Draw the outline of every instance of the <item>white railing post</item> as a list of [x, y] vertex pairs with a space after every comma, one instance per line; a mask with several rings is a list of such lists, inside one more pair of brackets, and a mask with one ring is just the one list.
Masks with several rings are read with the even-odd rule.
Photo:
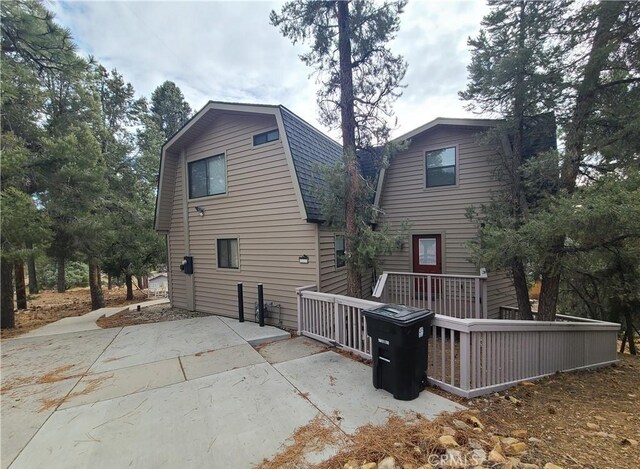
[[339, 305], [336, 299], [333, 303], [334, 309], [334, 340], [337, 344], [341, 342], [340, 330], [339, 325], [340, 327], [339, 314]]
[[480, 283], [480, 279], [476, 277], [475, 282], [475, 291], [474, 289], [475, 297], [475, 308], [473, 316], [475, 318], [480, 318], [481, 316], [480, 308], [481, 302], [480, 303], [481, 294]]
[[[470, 346], [471, 332], [466, 333], [462, 332], [460, 334], [460, 355], [459, 359], [460, 367], [460, 389], [467, 391], [470, 389], [470, 375], [471, 361]], [[455, 356], [451, 358], [454, 360]]]
[[488, 294], [487, 279], [483, 278], [481, 284], [482, 282], [482, 318], [487, 319], [488, 319]]
[[378, 298], [382, 297], [382, 296], [386, 289], [385, 290], [388, 274], [386, 273], [382, 273], [384, 274], [380, 275], [376, 283], [372, 296]]
[[303, 321], [302, 306], [303, 301], [302, 300], [302, 292], [298, 288], [296, 292], [297, 296], [297, 333], [299, 337], [302, 333], [302, 329], [303, 331], [304, 329], [302, 322]]

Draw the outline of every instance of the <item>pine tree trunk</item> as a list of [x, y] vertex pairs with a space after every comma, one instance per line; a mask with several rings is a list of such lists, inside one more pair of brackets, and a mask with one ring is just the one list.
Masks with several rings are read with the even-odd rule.
[[570, 193], [575, 190], [580, 168], [584, 155], [584, 146], [587, 135], [589, 122], [588, 121], [594, 110], [594, 106], [599, 95], [597, 91], [601, 75], [607, 63], [610, 50], [610, 43], [617, 33], [613, 29], [616, 20], [625, 7], [626, 2], [616, 1], [604, 2], [597, 4], [597, 13], [598, 21], [589, 56], [583, 72], [582, 82], [578, 86], [575, 101], [575, 107], [567, 127], [565, 151], [565, 156], [562, 167], [562, 187]]
[[625, 320], [626, 326], [625, 337], [629, 344], [629, 348], [631, 355], [637, 355], [637, 351], [634, 340], [634, 327], [631, 312], [628, 308], [625, 312]]
[[104, 298], [100, 282], [100, 277], [99, 266], [97, 260], [92, 258], [88, 261], [89, 271], [89, 282], [91, 297], [92, 306], [92, 310], [100, 309], [104, 307]]
[[125, 278], [127, 294], [126, 292], [126, 300], [133, 300], [133, 296], [132, 275], [128, 274], [126, 274]]
[[138, 289], [144, 289], [143, 280], [142, 276], [136, 276], [136, 281]]
[[39, 293], [37, 278], [37, 274], [35, 262], [35, 256], [33, 253], [33, 245], [31, 242], [27, 242], [26, 245], [27, 249], [31, 250], [31, 253], [28, 258], [27, 262], [29, 282], [28, 283], [29, 293], [33, 295]]
[[14, 262], [15, 283], [16, 293], [16, 306], [18, 310], [23, 310], [27, 309], [27, 305], [26, 288], [25, 281], [24, 264], [22, 260], [18, 260]]
[[556, 312], [560, 283], [560, 275], [557, 273], [543, 273], [539, 299], [537, 320], [542, 321], [555, 321], [556, 317]]
[[112, 277], [109, 273], [108, 275], [108, 279], [107, 286], [108, 290], [111, 290], [113, 285], [112, 284]]
[[533, 318], [529, 296], [528, 285], [524, 266], [521, 260], [514, 259], [512, 262], [512, 275], [521, 319], [526, 320], [532, 320]]
[[12, 263], [3, 257], [0, 260], [0, 328], [4, 329], [13, 328], [15, 327], [15, 314], [13, 298], [14, 291], [13, 288], [13, 268]]
[[57, 255], [57, 293], [63, 293], [66, 291], [65, 280], [65, 255]]
[[347, 273], [347, 295], [358, 298], [362, 296], [361, 279], [361, 274], [354, 262], [350, 260], [350, 255], [353, 251], [358, 232], [356, 211], [357, 207], [357, 196], [360, 190], [360, 177], [358, 171], [356, 155], [355, 132], [356, 124], [354, 112], [354, 97], [352, 67], [351, 35], [349, 2], [345, 1], [337, 2], [339, 66], [340, 70], [340, 99], [342, 139], [345, 167], [349, 181], [346, 197], [345, 210], [345, 234]]

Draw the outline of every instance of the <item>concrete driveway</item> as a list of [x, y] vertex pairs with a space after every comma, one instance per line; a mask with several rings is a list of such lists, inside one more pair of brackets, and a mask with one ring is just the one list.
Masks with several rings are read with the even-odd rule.
[[412, 402], [395, 401], [387, 392], [372, 389], [370, 368], [329, 350], [321, 344], [304, 338], [291, 339], [281, 330], [219, 317], [206, 317], [169, 322], [2, 341], [1, 444], [1, 468], [94, 468], [133, 467], [140, 468], [181, 467], [248, 468], [277, 453], [296, 428], [306, 424], [318, 415], [349, 433], [368, 422], [383, 423], [391, 412], [416, 411], [428, 417], [459, 408], [455, 403], [425, 391]]

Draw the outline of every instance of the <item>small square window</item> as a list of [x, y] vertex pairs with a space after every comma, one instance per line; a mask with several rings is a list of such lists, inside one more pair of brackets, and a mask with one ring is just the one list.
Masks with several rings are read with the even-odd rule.
[[336, 268], [340, 268], [346, 266], [345, 247], [345, 237], [342, 235], [335, 235], [335, 262]]
[[253, 136], [253, 145], [255, 146], [279, 140], [279, 129], [275, 129], [270, 131], [258, 134]]
[[218, 268], [233, 269], [239, 269], [238, 238], [234, 238], [230, 239], [217, 239], [217, 260]]
[[432, 151], [427, 151], [425, 157], [426, 179], [426, 188], [452, 185], [456, 185], [456, 147], [451, 147]]

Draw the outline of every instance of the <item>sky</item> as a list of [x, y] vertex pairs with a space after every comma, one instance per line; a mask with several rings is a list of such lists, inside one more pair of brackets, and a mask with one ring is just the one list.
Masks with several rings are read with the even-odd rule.
[[[282, 2], [258, 1], [171, 1], [53, 1], [47, 5], [55, 14], [58, 22], [71, 30], [80, 54], [93, 57], [108, 69], [116, 68], [134, 87], [138, 95], [149, 97], [155, 88], [166, 80], [175, 81], [194, 110], [198, 110], [211, 100], [272, 104], [282, 104], [309, 122], [335, 138], [338, 132], [319, 125], [315, 94], [319, 86], [310, 70], [297, 57], [308, 49], [304, 44], [294, 45], [269, 23], [269, 12], [273, 9], [280, 10]], [[405, 133], [437, 117], [463, 117], [472, 115], [458, 98], [458, 91], [465, 89], [470, 55], [466, 38], [478, 34], [482, 17], [488, 11], [484, 0], [410, 0], [401, 18], [400, 32], [390, 45], [394, 53], [403, 55], [409, 64], [403, 94], [395, 103], [395, 136]]]

